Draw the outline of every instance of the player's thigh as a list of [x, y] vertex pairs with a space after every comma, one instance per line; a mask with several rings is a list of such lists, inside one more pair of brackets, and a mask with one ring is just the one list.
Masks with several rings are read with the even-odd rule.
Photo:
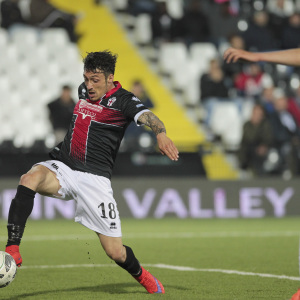
[[58, 195], [58, 192], [60, 188], [60, 185], [55, 173], [46, 167], [42, 165], [35, 165], [24, 175], [21, 177], [20, 184], [21, 184], [43, 195]]

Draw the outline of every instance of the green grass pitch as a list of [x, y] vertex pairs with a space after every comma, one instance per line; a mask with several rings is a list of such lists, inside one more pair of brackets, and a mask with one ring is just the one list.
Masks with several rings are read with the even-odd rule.
[[[161, 220], [149, 219], [143, 220], [123, 219], [122, 223], [124, 244], [131, 246], [140, 262], [165, 285], [166, 295], [150, 295], [125, 271], [116, 266], [104, 253], [95, 234], [82, 226], [67, 220], [43, 221], [28, 221], [21, 247], [21, 253], [23, 257], [23, 265], [18, 271], [14, 282], [6, 288], [0, 289], [0, 300], [25, 300], [34, 299], [41, 300], [70, 299], [74, 300], [97, 299], [113, 300], [118, 299], [149, 299], [155, 297], [167, 299], [214, 299], [242, 300], [255, 299], [290, 299], [300, 285], [298, 255], [299, 257], [299, 218], [267, 219], [216, 219], [204, 220], [167, 218]], [[2, 221], [0, 239], [3, 250], [6, 242], [6, 223]]]

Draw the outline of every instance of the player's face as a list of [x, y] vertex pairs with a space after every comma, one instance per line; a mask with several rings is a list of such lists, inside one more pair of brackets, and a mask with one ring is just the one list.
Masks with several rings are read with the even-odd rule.
[[113, 82], [114, 76], [115, 75], [111, 74], [106, 78], [103, 72], [99, 70], [95, 71], [97, 72], [85, 71], [84, 72], [84, 81], [88, 91], [89, 99], [92, 101], [96, 101], [103, 97], [106, 93], [114, 87]]

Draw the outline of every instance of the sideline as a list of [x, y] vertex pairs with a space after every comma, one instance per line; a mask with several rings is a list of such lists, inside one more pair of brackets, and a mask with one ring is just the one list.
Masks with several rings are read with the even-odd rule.
[[[240, 238], [248, 237], [252, 238], [269, 237], [299, 237], [299, 231], [267, 231], [263, 232], [209, 232], [195, 233], [191, 232], [173, 233], [164, 232], [156, 233], [129, 233], [123, 235], [123, 239], [150, 239], [154, 238], [161, 239], [184, 238], [233, 238], [235, 237]], [[95, 240], [95, 235], [77, 234], [72, 234], [70, 235], [43, 235], [25, 236], [22, 240], [22, 242], [31, 241], [49, 241], [72, 240]], [[0, 236], [0, 242], [6, 242], [8, 236]]]
[[[164, 269], [179, 271], [190, 272], [212, 272], [219, 273], [236, 275], [245, 276], [254, 276], [266, 278], [274, 278], [279, 279], [296, 281], [300, 281], [300, 277], [298, 277], [283, 275], [269, 274], [263, 273], [245, 272], [236, 270], [216, 269], [206, 269], [196, 268], [184, 266], [180, 266], [161, 264], [143, 264], [143, 266]], [[17, 270], [40, 269], [55, 269], [76, 268], [99, 268], [114, 267], [118, 266], [114, 264], [69, 264], [67, 265], [43, 265], [23, 266]]]

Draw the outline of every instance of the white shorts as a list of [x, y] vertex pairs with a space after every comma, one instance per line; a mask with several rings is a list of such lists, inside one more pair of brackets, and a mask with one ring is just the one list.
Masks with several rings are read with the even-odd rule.
[[73, 170], [63, 163], [56, 160], [51, 160], [35, 164], [37, 165], [43, 165], [55, 173], [61, 187], [58, 193], [60, 196], [53, 195], [53, 197], [65, 200], [75, 199], [76, 203], [75, 221], [94, 231], [110, 237], [120, 237], [122, 236], [120, 220], [116, 202], [114, 198], [110, 180], [105, 177], [83, 172]]

